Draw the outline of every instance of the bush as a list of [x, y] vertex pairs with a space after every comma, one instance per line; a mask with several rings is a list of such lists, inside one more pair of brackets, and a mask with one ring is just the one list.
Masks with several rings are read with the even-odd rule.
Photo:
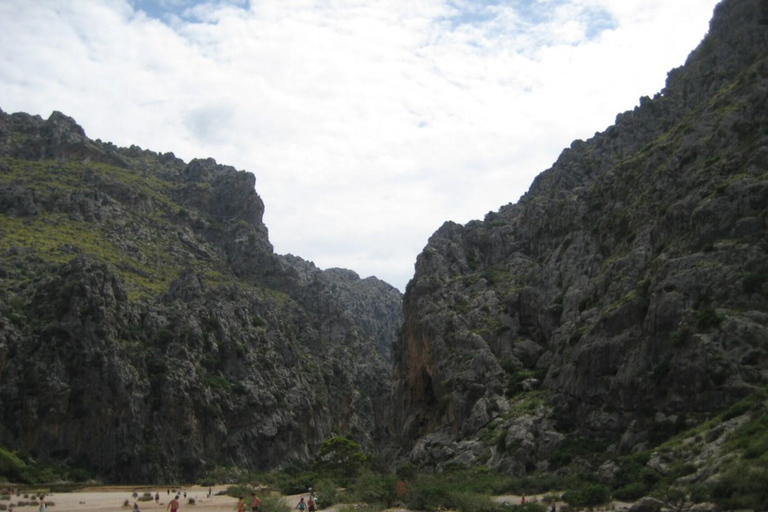
[[567, 491], [562, 495], [562, 499], [571, 506], [579, 507], [599, 505], [608, 502], [610, 498], [610, 494], [608, 490], [605, 486], [598, 484], [593, 484], [587, 483], [574, 490]]
[[338, 512], [381, 512], [386, 509], [380, 504], [370, 504], [366, 503], [361, 505], [357, 504], [353, 505], [345, 505], [338, 508]]
[[318, 452], [317, 459], [312, 468], [321, 473], [328, 473], [342, 479], [345, 483], [354, 478], [358, 473], [367, 459], [359, 444], [347, 438], [340, 436], [336, 436], [325, 441]]
[[245, 498], [249, 497], [253, 490], [250, 486], [242, 485], [235, 486], [231, 486], [227, 487], [224, 491], [218, 494], [222, 494], [238, 498]]
[[613, 493], [613, 498], [624, 501], [634, 501], [646, 495], [649, 489], [647, 485], [642, 482], [633, 482], [617, 489]]
[[12, 481], [26, 481], [23, 476], [26, 465], [16, 454], [0, 447], [0, 475], [5, 477]]
[[274, 496], [269, 495], [262, 498], [262, 503], [260, 507], [260, 512], [291, 512], [291, 508], [284, 499]]
[[690, 488], [690, 500], [694, 503], [702, 503], [709, 502], [712, 498], [710, 490], [708, 486], [703, 484], [696, 484]]
[[725, 474], [711, 488], [712, 501], [724, 509], [742, 509], [765, 510], [768, 502], [768, 470], [762, 468], [758, 469], [746, 467], [736, 467]]
[[387, 507], [391, 506], [399, 499], [396, 495], [395, 488], [398, 478], [395, 474], [387, 475], [383, 475], [377, 474], [369, 470], [363, 470], [356, 480], [347, 490], [349, 494], [349, 501], [356, 502], [362, 502], [370, 504], [376, 503]]

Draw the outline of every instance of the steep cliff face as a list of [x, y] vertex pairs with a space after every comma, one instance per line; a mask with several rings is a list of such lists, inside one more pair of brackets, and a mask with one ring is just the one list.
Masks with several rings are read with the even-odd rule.
[[394, 350], [395, 370], [392, 429], [403, 441], [413, 463], [441, 468], [453, 464], [484, 463], [518, 474], [549, 467], [548, 457], [568, 438], [600, 439], [617, 452], [637, 450], [656, 441], [655, 432], [688, 426], [725, 408], [765, 384], [768, 377], [768, 101], [768, 2], [757, 0], [726, 0], [717, 7], [708, 35], [682, 68], [670, 72], [666, 88], [652, 99], [642, 98], [639, 107], [618, 116], [615, 125], [585, 142], [575, 141], [549, 170], [542, 173], [521, 200], [464, 226], [446, 222], [431, 238], [419, 257], [405, 296], [405, 327]]
[[264, 205], [254, 189], [254, 175], [202, 159], [186, 163], [170, 155], [90, 140], [73, 120], [57, 112], [46, 120], [24, 114], [0, 114], [0, 366], [0, 445], [40, 458], [62, 460], [85, 467], [111, 481], [189, 481], [222, 464], [264, 470], [310, 461], [321, 443], [332, 434], [347, 434], [370, 450], [384, 437], [383, 402], [390, 394], [390, 347], [402, 318], [400, 292], [385, 283], [341, 270], [321, 271], [297, 258], [275, 256], [262, 220]]

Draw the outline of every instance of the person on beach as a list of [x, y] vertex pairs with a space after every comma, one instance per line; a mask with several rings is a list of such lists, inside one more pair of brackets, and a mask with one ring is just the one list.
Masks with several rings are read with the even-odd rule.
[[246, 506], [244, 498], [241, 496], [238, 501], [236, 510], [238, 511], [236, 512], [245, 512], [245, 506]]
[[252, 500], [252, 512], [259, 512], [259, 508], [262, 502], [262, 500], [257, 496], [255, 492], [251, 492]]
[[306, 504], [303, 497], [301, 497], [299, 502], [296, 508], [301, 512], [304, 512], [306, 507]]
[[180, 504], [178, 500], [180, 495], [176, 495], [169, 503], [166, 509], [166, 510], [170, 510], [172, 512], [176, 512], [179, 510]]
[[159, 501], [160, 497], [159, 492], [156, 492], [155, 497], [156, 504], [159, 504]]
[[45, 499], [45, 495], [41, 495], [40, 498], [39, 512], [47, 512], [47, 507]]
[[133, 509], [134, 512], [140, 512], [140, 510], [139, 506], [137, 502], [134, 502]]
[[308, 500], [308, 511], [311, 512], [315, 512], [316, 510], [316, 501], [314, 496], [312, 495], [311, 494]]

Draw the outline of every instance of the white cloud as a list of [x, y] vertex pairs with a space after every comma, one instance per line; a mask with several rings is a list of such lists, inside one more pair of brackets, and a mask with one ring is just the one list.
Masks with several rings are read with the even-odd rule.
[[660, 91], [668, 69], [681, 64], [704, 34], [716, 0], [537, 0], [495, 3], [441, 0], [368, 2], [362, 0], [230, 1], [151, 0], [6, 0], [0, 4], [0, 109], [44, 115], [58, 109], [75, 118], [91, 137], [176, 154], [182, 158], [207, 157], [253, 172], [267, 209], [265, 220], [277, 252], [298, 254], [322, 267], [346, 266], [365, 276], [373, 274], [402, 288], [411, 276], [416, 255], [444, 220], [467, 222], [516, 199], [574, 138], [586, 138], [610, 125], [618, 112], [634, 107], [639, 97]]

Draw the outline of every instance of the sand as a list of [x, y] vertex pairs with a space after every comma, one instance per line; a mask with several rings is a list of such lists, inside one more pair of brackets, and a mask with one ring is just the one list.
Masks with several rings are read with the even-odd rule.
[[[111, 487], [86, 488], [73, 493], [53, 493], [46, 496], [46, 500], [55, 504], [48, 508], [48, 512], [132, 512], [134, 501], [139, 504], [141, 512], [166, 512], [168, 504], [173, 497], [173, 492], [167, 493], [168, 488], [150, 487], [117, 486]], [[211, 498], [207, 497], [208, 487], [192, 486], [187, 488], [187, 500], [181, 495], [179, 512], [235, 512], [238, 500], [230, 496], [215, 494], [228, 486], [213, 486]], [[133, 498], [134, 489], [140, 497], [145, 492], [151, 492], [153, 497], [156, 491], [160, 494], [159, 505], [153, 501], [139, 502]], [[513, 495], [495, 496], [494, 501], [512, 504], [520, 504], [521, 496]], [[306, 494], [283, 497], [291, 508], [295, 510], [300, 498]], [[627, 510], [629, 503], [614, 502], [612, 507], [603, 507], [598, 510]], [[16, 512], [37, 512], [38, 506], [15, 507]], [[10, 501], [0, 501], [1, 504], [17, 503], [26, 499], [21, 496], [12, 495]], [[527, 501], [542, 501], [544, 495], [527, 496]], [[323, 508], [320, 512], [336, 512], [335, 507]], [[195, 498], [196, 503], [193, 505], [188, 503], [189, 498]], [[250, 512], [250, 502], [246, 499], [246, 510]], [[565, 503], [557, 502], [558, 512]], [[130, 506], [122, 506], [127, 499]]]
[[[45, 499], [55, 505], [48, 507], [48, 512], [132, 512], [134, 502], [138, 503], [141, 512], [165, 512], [174, 494], [168, 494], [168, 488], [150, 487], [116, 486], [112, 487], [86, 488], [77, 492], [48, 494]], [[192, 486], [187, 488], [187, 499], [181, 494], [179, 512], [232, 512], [236, 510], [238, 500], [230, 496], [216, 495], [218, 491], [224, 490], [228, 486], [213, 486], [211, 498], [208, 498], [208, 487]], [[134, 489], [140, 497], [145, 492], [150, 492], [153, 497], [157, 491], [160, 495], [159, 505], [153, 501], [140, 502], [133, 497]], [[29, 501], [22, 496], [28, 491], [24, 491], [21, 496], [12, 495], [10, 501], [0, 501], [0, 504], [15, 504], [21, 501]], [[291, 507], [295, 508], [302, 495], [284, 497]], [[16, 512], [37, 512], [38, 506], [29, 506], [15, 507]], [[189, 498], [195, 498], [195, 505], [188, 503]], [[247, 509], [250, 512], [250, 502], [246, 499]], [[124, 501], [128, 500], [129, 506], [124, 506]]]

